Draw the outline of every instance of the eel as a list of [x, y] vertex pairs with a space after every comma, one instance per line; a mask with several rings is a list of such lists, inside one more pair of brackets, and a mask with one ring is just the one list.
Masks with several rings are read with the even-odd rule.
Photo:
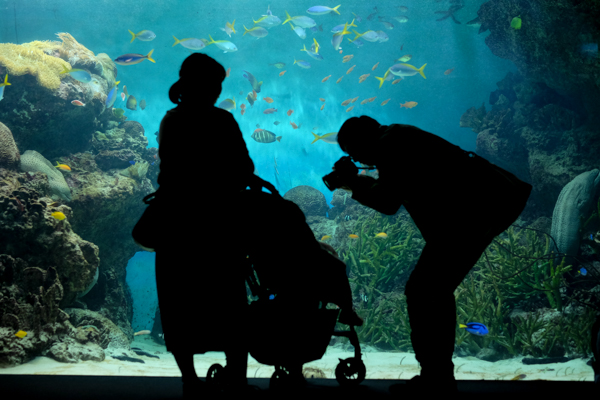
[[598, 199], [598, 190], [600, 186], [600, 172], [597, 168], [577, 176], [562, 189], [557, 200], [552, 216], [551, 235], [556, 242], [557, 249], [553, 244], [553, 250], [558, 252], [565, 253], [569, 256], [577, 256], [580, 243], [580, 237], [581, 219], [589, 216], [592, 206]]

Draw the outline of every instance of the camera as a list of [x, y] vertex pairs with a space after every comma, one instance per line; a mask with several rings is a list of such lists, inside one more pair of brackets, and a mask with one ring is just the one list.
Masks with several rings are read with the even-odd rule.
[[326, 175], [322, 179], [325, 184], [329, 190], [333, 191], [338, 188], [342, 187], [350, 179], [358, 173], [359, 168], [355, 165], [350, 156], [344, 156], [337, 161], [334, 165], [334, 171]]

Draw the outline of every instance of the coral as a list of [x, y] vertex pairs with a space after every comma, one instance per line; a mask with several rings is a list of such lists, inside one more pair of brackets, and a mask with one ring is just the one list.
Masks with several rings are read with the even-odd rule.
[[37, 42], [33, 45], [24, 44], [18, 45], [11, 43], [0, 43], [0, 65], [6, 67], [8, 74], [18, 76], [28, 74], [35, 76], [39, 85], [51, 90], [56, 90], [60, 85], [61, 72], [66, 68], [70, 69], [71, 65], [67, 62], [59, 58], [48, 55], [41, 49]]
[[100, 75], [103, 70], [103, 66], [101, 62], [96, 59], [94, 53], [79, 43], [77, 41], [71, 34], [62, 32], [56, 35], [62, 40], [62, 44], [58, 50], [61, 58], [67, 61], [75, 68], [80, 68], [87, 69], [96, 74]]
[[117, 74], [117, 70], [116, 65], [109, 56], [105, 53], [99, 53], [96, 57], [97, 61], [101, 64], [102, 68], [102, 72], [101, 74], [111, 88], [116, 80]]
[[61, 172], [56, 169], [51, 163], [38, 152], [31, 150], [26, 150], [21, 157], [21, 162], [20, 166], [22, 171], [29, 172], [41, 172], [47, 175], [53, 194], [66, 201], [71, 201], [71, 191]]
[[284, 199], [291, 201], [298, 205], [308, 219], [309, 216], [318, 216], [325, 217], [329, 208], [326, 203], [325, 196], [318, 190], [310, 186], [304, 185], [293, 187], [283, 195]]
[[461, 116], [460, 121], [460, 127], [468, 127], [472, 129], [476, 133], [480, 132], [483, 125], [483, 119], [486, 113], [485, 104], [484, 102], [481, 107], [482, 108], [471, 107]]
[[19, 164], [20, 158], [20, 154], [15, 142], [11, 131], [7, 126], [0, 122], [0, 167], [9, 168], [17, 168]]
[[120, 172], [121, 175], [137, 180], [142, 180], [144, 179], [149, 167], [149, 163], [145, 161], [140, 161], [142, 162], [137, 162], [126, 169]]

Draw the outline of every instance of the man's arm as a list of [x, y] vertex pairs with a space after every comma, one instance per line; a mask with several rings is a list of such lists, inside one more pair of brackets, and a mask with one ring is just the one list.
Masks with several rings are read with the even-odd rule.
[[362, 204], [375, 210], [387, 215], [393, 215], [397, 213], [402, 204], [401, 195], [397, 186], [392, 183], [366, 176], [358, 175], [349, 182], [347, 187], [352, 191], [352, 198]]

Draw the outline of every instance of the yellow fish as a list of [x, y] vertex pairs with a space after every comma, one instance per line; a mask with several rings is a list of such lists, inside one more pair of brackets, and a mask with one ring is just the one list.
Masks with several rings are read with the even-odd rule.
[[66, 218], [65, 214], [57, 211], [57, 212], [52, 213], [51, 216], [58, 220], [62, 220]]
[[357, 101], [359, 97], [358, 96], [354, 98], [353, 98], [351, 102], [352, 103], [356, 102]]
[[382, 106], [388, 103], [390, 99], [388, 99], [384, 101], [381, 103]]
[[331, 237], [330, 235], [326, 235], [322, 237], [321, 240], [322, 241], [332, 238]]
[[387, 234], [383, 232], [376, 234], [375, 237], [383, 238], [387, 238]]
[[353, 106], [352, 106], [348, 108], [347, 107], [346, 112], [352, 111], [351, 110], [355, 107]]
[[349, 74], [356, 66], [357, 65], [353, 65], [352, 67], [347, 70], [346, 74]]
[[22, 330], [20, 330], [14, 335], [20, 338], [24, 338], [27, 334], [28, 333]]
[[349, 234], [349, 236], [347, 237], [354, 239], [358, 239], [359, 237], [358, 235], [354, 234]]
[[352, 101], [352, 99], [348, 99], [341, 103], [342, 106], [345, 106], [351, 103]]
[[372, 70], [375, 70], [379, 64], [379, 62], [377, 62], [372, 68]]
[[365, 80], [371, 75], [369, 74], [364, 74], [359, 77], [359, 83], [361, 83]]
[[71, 168], [68, 165], [64, 164], [60, 164], [57, 160], [56, 163], [57, 161], [57, 166], [54, 167], [57, 168], [65, 170], [69, 170], [70, 172]]
[[336, 83], [340, 83], [343, 77], [343, 76], [339, 78], [336, 82]]
[[354, 56], [352, 55], [347, 55], [343, 57], [343, 61], [341, 62], [345, 63], [351, 60]]

